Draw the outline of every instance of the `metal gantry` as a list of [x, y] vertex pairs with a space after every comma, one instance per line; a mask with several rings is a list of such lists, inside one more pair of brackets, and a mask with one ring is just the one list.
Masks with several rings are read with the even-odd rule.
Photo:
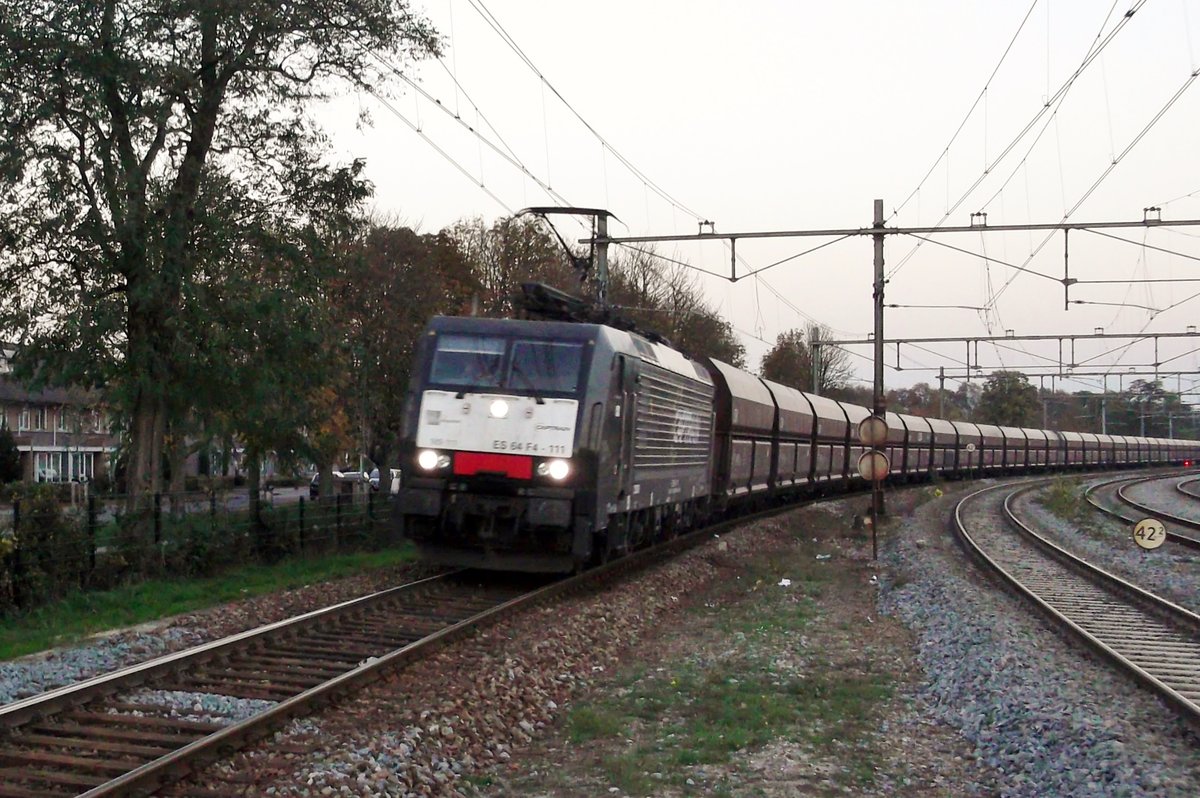
[[[1144, 208], [1141, 221], [1072, 222], [1002, 225], [988, 225], [984, 213], [971, 214], [971, 224], [964, 226], [887, 227], [883, 215], [883, 199], [875, 199], [873, 205], [873, 224], [868, 228], [855, 228], [717, 233], [713, 222], [703, 222], [697, 234], [684, 234], [610, 237], [599, 233], [580, 242], [596, 248], [599, 258], [606, 258], [607, 247], [612, 244], [657, 243], [692, 241], [728, 241], [730, 252], [730, 283], [754, 275], [764, 269], [751, 270], [740, 277], [737, 272], [737, 240], [818, 237], [841, 239], [856, 236], [871, 236], [874, 244], [874, 270], [873, 291], [874, 313], [874, 368], [873, 415], [882, 417], [886, 410], [886, 399], [883, 390], [884, 346], [884, 294], [887, 281], [884, 275], [884, 240], [889, 235], [923, 236], [962, 233], [987, 233], [1029, 231], [1064, 231], [1063, 276], [1059, 281], [1064, 289], [1064, 309], [1070, 309], [1070, 286], [1084, 282], [1070, 276], [1068, 238], [1070, 230], [1098, 231], [1104, 229], [1199, 226], [1200, 219], [1162, 221], [1160, 208]], [[877, 489], [872, 511], [881, 507], [882, 492]], [[606, 286], [599, 286], [598, 296], [606, 296]], [[1007, 265], [1020, 271], [1032, 271], [1022, 266]], [[1062, 340], [1084, 336], [1061, 336]], [[710, 232], [702, 232], [706, 223]]]

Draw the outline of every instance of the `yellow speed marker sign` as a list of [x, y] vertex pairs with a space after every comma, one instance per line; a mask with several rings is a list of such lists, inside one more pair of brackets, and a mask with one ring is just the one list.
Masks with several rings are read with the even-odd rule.
[[1153, 518], [1146, 518], [1137, 522], [1133, 528], [1133, 538], [1138, 545], [1145, 549], [1153, 549], [1159, 547], [1166, 540], [1166, 529], [1162, 522]]

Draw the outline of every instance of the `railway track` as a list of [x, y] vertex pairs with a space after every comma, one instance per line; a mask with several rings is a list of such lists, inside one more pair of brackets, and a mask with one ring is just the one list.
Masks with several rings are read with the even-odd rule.
[[1176, 484], [1176, 490], [1180, 493], [1190, 498], [1196, 499], [1200, 499], [1200, 477], [1182, 480]]
[[[662, 558], [667, 550], [684, 548], [734, 526], [791, 509], [795, 506], [744, 516], [691, 533], [655, 549], [640, 552], [574, 578], [536, 587], [527, 583], [464, 582], [460, 573], [430, 578], [284, 621], [0, 707], [0, 798], [45, 798], [147, 794], [232, 752], [362, 685], [510, 612]], [[190, 710], [159, 696], [170, 694], [214, 696]], [[211, 707], [253, 702], [248, 715]]]
[[[1161, 479], [1178, 479], [1180, 474], [1147, 476], [1123, 477], [1092, 486], [1085, 493], [1086, 500], [1095, 508], [1126, 523], [1132, 524], [1147, 516], [1152, 516], [1166, 522], [1167, 539], [1171, 542], [1191, 548], [1200, 549], [1200, 522], [1149, 505], [1130, 496], [1127, 490], [1134, 486]], [[1176, 491], [1187, 493], [1180, 486], [1189, 482], [1196, 482], [1197, 478], [1189, 476], [1175, 484]]]
[[[532, 589], [526, 584], [477, 584], [458, 573], [429, 578], [274, 624], [0, 707], [0, 798], [45, 798], [74, 795], [99, 796], [144, 794], [272, 730], [288, 720], [430, 650], [501, 613], [535, 599], [554, 586]], [[169, 703], [137, 697], [147, 689], [219, 696], [223, 701], [254, 701], [260, 711], [241, 721], [208, 711], [186, 712]]]
[[[363, 685], [505, 615], [571, 591], [580, 590], [644, 566], [743, 523], [794, 509], [794, 504], [723, 521], [570, 578], [531, 584], [532, 577], [497, 579], [492, 574], [484, 584], [460, 571], [433, 577], [293, 618], [18, 701], [0, 707], [0, 798], [47, 798], [146, 795], [230, 754], [324, 704], [333, 703]], [[154, 696], [165, 695], [213, 697], [189, 710]], [[251, 702], [248, 718], [208, 707]]]
[[1000, 485], [973, 492], [956, 505], [954, 517], [958, 536], [973, 556], [1043, 611], [1055, 623], [1088, 644], [1141, 683], [1159, 693], [1185, 718], [1200, 725], [1200, 616], [1148, 592], [1077, 557], [1046, 539], [1017, 517], [1012, 508], [1015, 497], [1045, 482], [1037, 481], [1016, 486]]

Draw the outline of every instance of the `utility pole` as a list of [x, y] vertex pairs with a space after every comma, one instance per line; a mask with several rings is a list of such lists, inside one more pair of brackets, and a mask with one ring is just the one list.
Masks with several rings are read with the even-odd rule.
[[[881, 417], [885, 414], [885, 402], [883, 390], [884, 358], [884, 287], [885, 283], [884, 268], [884, 233], [878, 232], [873, 234], [874, 242], [874, 406], [874, 414]], [[884, 226], [883, 199], [875, 199], [874, 204], [874, 229], [879, 230]]]
[[820, 344], [809, 340], [812, 377], [812, 392], [819, 395], [820, 351]]
[[[874, 240], [874, 382], [873, 415], [886, 422], [886, 402], [884, 392], [884, 299], [885, 277], [884, 243], [885, 237], [882, 232], [873, 233]], [[872, 487], [872, 539], [873, 559], [877, 559], [877, 543], [876, 539], [878, 520], [884, 511], [881, 479], [883, 475], [876, 472]], [[874, 199], [874, 230], [881, 231], [885, 225], [883, 199]], [[876, 446], [886, 446], [886, 442]]]
[[[874, 200], [874, 217], [872, 226], [856, 228], [733, 232], [716, 234], [711, 223], [702, 223], [697, 234], [628, 236], [609, 238], [601, 234], [579, 242], [593, 245], [696, 241], [728, 241], [731, 262], [730, 283], [755, 274], [757, 269], [739, 277], [736, 272], [736, 244], [739, 239], [797, 238], [808, 237], [842, 238], [870, 235], [874, 242], [874, 387], [873, 416], [885, 420], [886, 406], [883, 390], [884, 349], [883, 318], [885, 280], [884, 271], [884, 242], [887, 235], [941, 235], [955, 233], [991, 233], [1040, 230], [1054, 231], [1085, 230], [1187, 226], [1200, 226], [1200, 219], [1164, 221], [1159, 217], [1151, 217], [1146, 208], [1142, 220], [1113, 222], [1063, 222], [990, 226], [973, 220], [969, 226], [887, 227], [884, 220], [882, 199]], [[1065, 264], [1069, 253], [1064, 246], [1064, 277], [1060, 281], [1066, 293], [1073, 284], [1106, 282], [1081, 280], [1070, 277]], [[882, 493], [878, 479], [874, 481], [872, 508], [873, 515], [882, 512]], [[1069, 300], [1069, 292], [1064, 302], [1067, 307], [1083, 300]], [[1122, 282], [1143, 283], [1149, 280], [1133, 280]], [[710, 232], [703, 232], [704, 224], [709, 224]], [[965, 379], [970, 380], [971, 373], [968, 367]], [[596, 230], [607, 230], [598, 224]], [[822, 342], [827, 346], [836, 342]], [[878, 445], [886, 446], [886, 439]]]
[[607, 241], [608, 233], [608, 214], [601, 213], [595, 215], [597, 237], [599, 242], [596, 248], [594, 269], [596, 274], [597, 292], [597, 303], [601, 309], [607, 308], [608, 273], [608, 245]]
[[945, 369], [944, 366], [939, 368], [939, 378], [938, 413], [939, 418], [945, 418], [944, 409], [944, 395]]

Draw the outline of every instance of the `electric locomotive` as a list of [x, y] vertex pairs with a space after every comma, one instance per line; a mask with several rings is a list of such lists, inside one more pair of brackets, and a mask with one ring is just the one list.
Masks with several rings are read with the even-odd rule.
[[[393, 510], [402, 534], [415, 543], [425, 561], [502, 570], [560, 572], [576, 570], [662, 540], [717, 516], [852, 488], [862, 482], [853, 465], [863, 449], [853, 432], [869, 410], [778, 384], [716, 360], [693, 361], [655, 336], [551, 288], [525, 285], [525, 310], [544, 320], [436, 317], [418, 342], [402, 427], [403, 483]], [[888, 450], [894, 480], [973, 477], [1041, 469], [1191, 463], [1200, 455], [1200, 442], [1027, 429], [888, 413]]]
[[714, 387], [707, 369], [674, 349], [634, 332], [596, 323], [436, 316], [430, 322], [417, 347], [402, 428], [403, 484], [394, 510], [403, 535], [415, 543], [423, 559], [444, 564], [564, 573], [670, 536], [704, 518], [710, 506]]

